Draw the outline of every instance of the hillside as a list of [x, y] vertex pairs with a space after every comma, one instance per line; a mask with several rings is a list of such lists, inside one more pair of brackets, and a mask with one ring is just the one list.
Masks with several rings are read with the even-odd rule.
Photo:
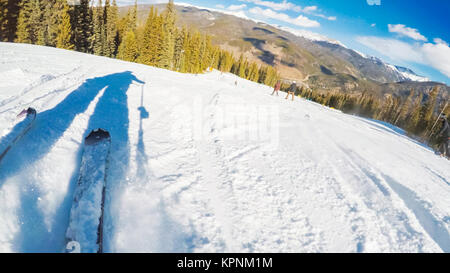
[[215, 71], [201, 75], [182, 74], [152, 67], [69, 51], [31, 45], [0, 43], [0, 144], [11, 132], [23, 108], [34, 107], [38, 113], [35, 124], [25, 137], [7, 153], [0, 164], [0, 252], [62, 252], [65, 247], [65, 238], [74, 191], [77, 186], [83, 139], [91, 130], [99, 127], [109, 130], [112, 140], [107, 181], [104, 226], [104, 247], [106, 252], [449, 252], [450, 206], [448, 199], [450, 192], [450, 174], [448, 161], [435, 155], [432, 150], [406, 137], [401, 130], [390, 125], [345, 114], [302, 99], [287, 102], [282, 96], [270, 96], [271, 88]]
[[[427, 82], [426, 86], [440, 85], [442, 91], [440, 100], [449, 98], [450, 92], [450, 87], [441, 83], [429, 82], [427, 78], [417, 75], [410, 69], [387, 64], [378, 58], [364, 56], [357, 52], [344, 46], [338, 42], [319, 35], [315, 35], [307, 31], [293, 30], [281, 27], [277, 27], [223, 13], [191, 6], [181, 6], [176, 6], [178, 14], [177, 22], [180, 27], [186, 25], [211, 35], [214, 43], [230, 51], [234, 52], [236, 56], [243, 54], [250, 60], [263, 64], [274, 65], [284, 78], [303, 82], [306, 86], [317, 89], [323, 92], [361, 92], [368, 91], [380, 96], [386, 93], [393, 93], [399, 96], [408, 92], [411, 87], [425, 93], [430, 90], [422, 87], [425, 85], [419, 82]], [[141, 23], [145, 22], [151, 5], [138, 5], [138, 16]], [[123, 17], [129, 7], [123, 7], [120, 10]], [[162, 12], [165, 8], [165, 4], [155, 5]], [[386, 83], [399, 83], [386, 88]]]

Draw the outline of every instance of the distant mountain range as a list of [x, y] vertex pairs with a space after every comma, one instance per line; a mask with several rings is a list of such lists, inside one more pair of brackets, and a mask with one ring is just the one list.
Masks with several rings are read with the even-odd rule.
[[[187, 5], [183, 6], [177, 4], [178, 18], [177, 22], [179, 26], [186, 25], [211, 35], [214, 43], [232, 52], [237, 56], [243, 54], [250, 60], [276, 67], [283, 77], [288, 80], [296, 80], [309, 87], [328, 92], [362, 92], [367, 91], [382, 95], [386, 93], [403, 94], [408, 92], [412, 88], [425, 93], [433, 86], [439, 85], [443, 91], [442, 97], [447, 98], [450, 92], [450, 88], [444, 84], [430, 81], [428, 78], [418, 75], [413, 71], [407, 68], [388, 64], [377, 58], [368, 56], [346, 47], [338, 41], [330, 39], [322, 35], [305, 30], [296, 30], [285, 27], [271, 25], [228, 13], [214, 10]], [[138, 18], [142, 23], [146, 19], [151, 5], [138, 5]], [[164, 10], [165, 5], [156, 5], [159, 11]], [[124, 15], [129, 7], [122, 7], [120, 10]]]

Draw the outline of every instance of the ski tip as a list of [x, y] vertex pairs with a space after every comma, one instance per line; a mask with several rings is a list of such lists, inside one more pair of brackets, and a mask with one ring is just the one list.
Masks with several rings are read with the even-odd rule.
[[33, 108], [29, 107], [31, 108], [28, 108], [26, 111], [28, 116], [29, 115], [36, 115], [37, 111]]
[[26, 115], [27, 117], [30, 116], [36, 116], [37, 113], [35, 109], [30, 107], [31, 108], [25, 109], [20, 113], [16, 116], [19, 117], [21, 117]]
[[93, 130], [85, 139], [85, 144], [88, 145], [92, 145], [97, 143], [102, 140], [108, 140], [110, 139], [110, 135], [109, 132], [100, 128], [99, 129]]

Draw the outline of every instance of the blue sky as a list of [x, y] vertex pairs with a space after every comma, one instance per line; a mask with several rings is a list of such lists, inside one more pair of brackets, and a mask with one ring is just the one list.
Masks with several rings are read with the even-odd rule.
[[[348, 47], [368, 55], [378, 57], [389, 63], [408, 67], [414, 70], [417, 74], [426, 76], [433, 80], [450, 84], [450, 1], [444, 0], [319, 0], [185, 0], [178, 1], [174, 3], [186, 3], [203, 7], [225, 10], [243, 16], [272, 24], [281, 25], [295, 29], [306, 30], [323, 35], [341, 42]], [[138, 3], [167, 3], [167, 0], [138, 0]], [[134, 0], [116, 0], [121, 5], [134, 3]]]

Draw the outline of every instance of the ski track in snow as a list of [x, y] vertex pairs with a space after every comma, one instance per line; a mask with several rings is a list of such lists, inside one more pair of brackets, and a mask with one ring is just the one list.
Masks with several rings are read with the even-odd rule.
[[[23, 108], [34, 107], [38, 112], [36, 123], [27, 135], [8, 153], [0, 164], [0, 252], [62, 252], [65, 248], [65, 235], [80, 165], [82, 140], [90, 130], [100, 127], [111, 132], [111, 153], [104, 218], [104, 249], [108, 252], [450, 252], [450, 170], [448, 161], [438, 157], [428, 148], [406, 137], [398, 128], [376, 121], [348, 115], [299, 98], [293, 102], [281, 96], [270, 96], [271, 88], [215, 71], [204, 75], [189, 75], [68, 51], [27, 45], [0, 43], [0, 138], [13, 130], [17, 115]], [[276, 126], [275, 134], [265, 135], [264, 121]]]

